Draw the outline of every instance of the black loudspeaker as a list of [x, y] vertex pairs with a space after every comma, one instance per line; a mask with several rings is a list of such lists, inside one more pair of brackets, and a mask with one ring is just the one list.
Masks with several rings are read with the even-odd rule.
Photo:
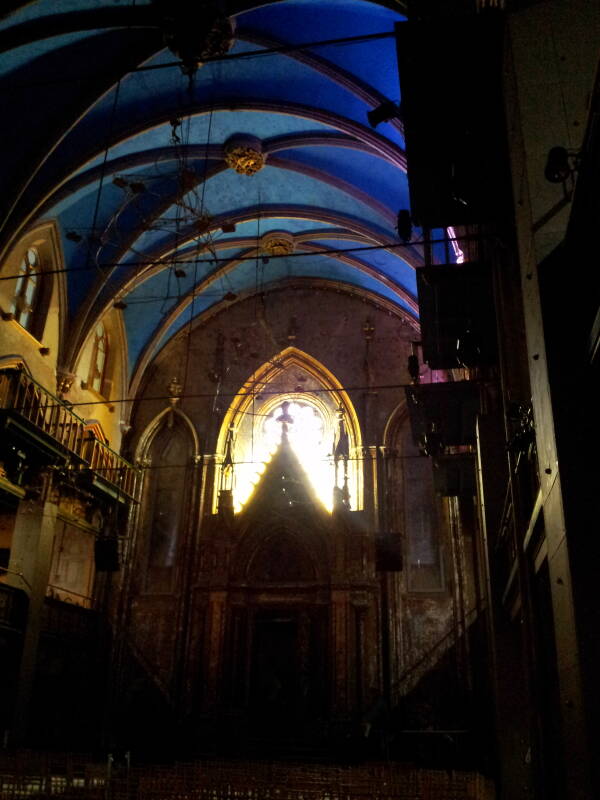
[[119, 571], [120, 567], [118, 540], [114, 538], [107, 538], [103, 539], [97, 539], [95, 543], [95, 566], [97, 572], [114, 572]]
[[508, 166], [502, 93], [502, 56], [503, 28], [502, 15], [483, 14], [442, 20], [402, 22], [396, 25], [397, 47], [401, 92], [401, 116], [404, 122], [412, 219], [419, 225], [431, 228], [484, 223], [495, 220], [506, 198]]
[[433, 439], [432, 430], [440, 441], [436, 453], [431, 447], [428, 455], [438, 455], [444, 447], [470, 445], [475, 443], [475, 428], [477, 415], [480, 411], [480, 388], [477, 383], [469, 381], [459, 381], [442, 383], [416, 385], [405, 388], [406, 398], [414, 444], [420, 447], [429, 440], [430, 445]]
[[417, 269], [417, 279], [423, 358], [431, 369], [471, 368], [490, 365], [497, 362], [496, 321], [491, 269], [488, 264], [472, 263], [460, 265], [445, 265]]

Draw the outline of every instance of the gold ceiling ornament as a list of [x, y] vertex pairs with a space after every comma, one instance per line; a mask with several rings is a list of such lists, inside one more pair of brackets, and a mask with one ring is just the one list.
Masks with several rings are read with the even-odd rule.
[[240, 174], [249, 175], [253, 175], [262, 169], [266, 161], [266, 156], [262, 151], [262, 142], [256, 137], [249, 135], [235, 135], [226, 142], [224, 148], [224, 156], [226, 164]]
[[263, 254], [271, 257], [288, 255], [294, 252], [295, 246], [294, 236], [285, 231], [271, 231], [262, 236], [260, 242], [260, 249]]

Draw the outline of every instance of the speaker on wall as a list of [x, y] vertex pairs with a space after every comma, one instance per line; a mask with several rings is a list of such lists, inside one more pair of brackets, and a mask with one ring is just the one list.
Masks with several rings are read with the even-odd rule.
[[505, 197], [503, 187], [508, 176], [502, 91], [502, 57], [503, 25], [501, 16], [484, 14], [430, 21], [409, 21], [396, 24], [397, 49], [401, 92], [401, 114], [404, 124], [412, 217], [418, 225], [433, 228], [489, 222], [494, 219]]
[[95, 563], [96, 571], [101, 572], [115, 572], [120, 569], [120, 565], [118, 541], [116, 538], [102, 538], [95, 541]]
[[448, 264], [417, 269], [417, 280], [423, 359], [431, 369], [445, 369], [486, 366], [497, 362], [496, 320], [491, 268], [489, 264], [476, 262], [459, 265]]

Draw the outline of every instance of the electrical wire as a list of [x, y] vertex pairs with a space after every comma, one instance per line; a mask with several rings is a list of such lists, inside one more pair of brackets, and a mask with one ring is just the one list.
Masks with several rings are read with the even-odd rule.
[[[438, 239], [424, 239], [414, 240], [409, 243], [395, 243], [347, 248], [337, 248], [300, 252], [295, 252], [284, 255], [269, 255], [269, 260], [284, 258], [312, 257], [320, 255], [334, 255], [385, 250], [410, 249], [420, 245], [429, 244], [442, 244], [446, 241], [445, 237]], [[137, 260], [133, 262], [98, 262], [98, 267], [108, 269], [117, 267], [134, 269], [141, 266], [158, 266], [163, 265], [166, 269], [173, 264], [212, 263], [220, 263], [254, 261], [258, 257], [254, 254], [247, 256], [237, 256], [233, 259], [214, 256], [196, 259], [192, 256], [181, 259], [146, 259]], [[89, 269], [97, 269], [93, 267], [67, 267], [41, 271], [29, 273], [33, 275], [76, 273], [83, 272]], [[447, 240], [461, 242], [472, 240], [480, 241], [485, 237], [482, 233], [475, 236], [463, 236]], [[17, 279], [19, 274], [0, 276], [0, 281]]]
[[[133, 403], [163, 401], [169, 401], [172, 396], [168, 394], [162, 394], [143, 397], [124, 397], [116, 399], [107, 399], [88, 401], [72, 401], [58, 402], [54, 404], [50, 403], [44, 408], [66, 407], [71, 408], [83, 406], [107, 406], [125, 403]], [[292, 393], [297, 395], [334, 394], [344, 392], [360, 392], [387, 391], [410, 388], [416, 388], [414, 383], [396, 383], [371, 386], [363, 385], [347, 387], [338, 387], [334, 388], [324, 387]], [[288, 396], [290, 393], [289, 389], [275, 390], [261, 389], [257, 390], [253, 387], [246, 391], [224, 392], [219, 395], [223, 398], [278, 396]], [[199, 392], [178, 395], [178, 400], [203, 399], [210, 399], [214, 398], [214, 392]], [[19, 411], [20, 407], [16, 406], [10, 410]], [[21, 408], [28, 408], [26, 404]], [[418, 384], [422, 386], [431, 384]], [[479, 381], [471, 381], [475, 384]]]
[[[180, 464], [137, 464], [135, 468], [143, 472], [166, 469], [188, 469], [194, 466], [188, 462]], [[424, 456], [419, 453], [409, 455], [405, 454], [391, 453], [386, 457], [395, 461], [400, 461], [416, 459], [423, 460]], [[233, 460], [233, 466], [269, 464], [271, 460]], [[123, 466], [118, 467], [94, 467], [93, 471], [100, 474], [105, 473], [123, 472]], [[352, 456], [345, 460], [354, 463], [362, 463], [367, 460], [371, 461], [370, 456]], [[333, 462], [334, 458], [332, 455], [322, 458], [316, 460], [320, 463], [328, 463]], [[472, 454], [470, 451], [465, 453], [467, 455]]]
[[[375, 41], [395, 37], [395, 31], [320, 40], [270, 48], [265, 48], [237, 53], [227, 53], [223, 55], [209, 57], [204, 60], [204, 64], [219, 62], [236, 61], [274, 55], [285, 55], [313, 48], [337, 45], [351, 45], [355, 43], [359, 44], [368, 41]], [[83, 76], [79, 72], [70, 76], [61, 76], [60, 78], [11, 84], [11, 91], [41, 87], [70, 84], [74, 82], [80, 84], [98, 79], [98, 73]], [[146, 64], [127, 70], [123, 75], [173, 68], [181, 69], [183, 63], [178, 60], [156, 64]]]

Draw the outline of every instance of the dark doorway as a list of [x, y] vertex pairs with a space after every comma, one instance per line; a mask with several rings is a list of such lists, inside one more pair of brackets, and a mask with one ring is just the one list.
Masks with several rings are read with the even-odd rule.
[[298, 643], [298, 623], [294, 616], [279, 615], [256, 617], [254, 628], [250, 696], [251, 709], [258, 722], [270, 727], [285, 728], [295, 719], [300, 688], [300, 677]]

